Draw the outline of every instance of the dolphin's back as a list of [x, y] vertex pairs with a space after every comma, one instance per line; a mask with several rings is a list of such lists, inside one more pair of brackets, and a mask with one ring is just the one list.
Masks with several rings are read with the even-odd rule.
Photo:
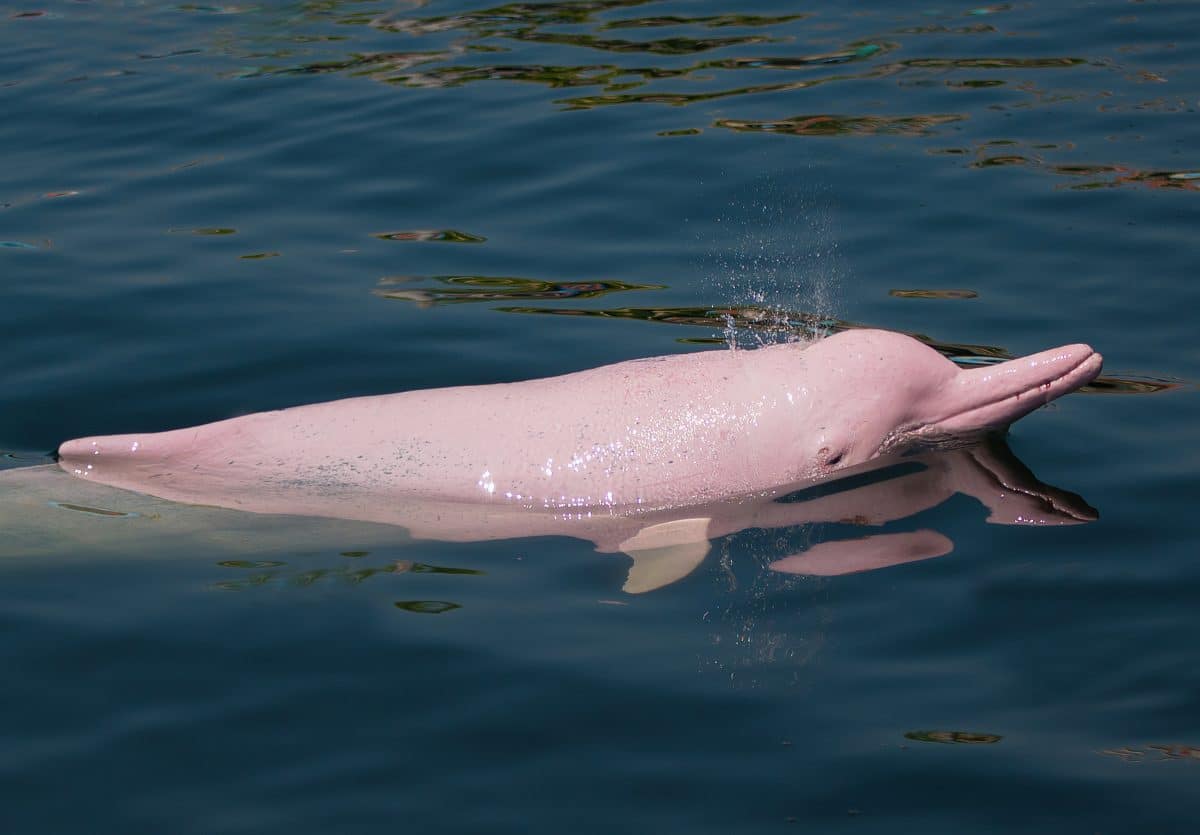
[[[712, 351], [625, 362], [565, 375], [522, 382], [425, 390], [320, 403], [255, 414], [168, 432], [82, 438], [64, 443], [58, 452], [63, 469], [112, 485], [185, 501], [203, 502], [242, 488], [389, 492], [467, 501], [502, 500], [544, 507], [574, 508], [648, 504], [657, 506], [713, 488], [714, 472], [724, 479], [753, 479], [762, 446], [747, 439], [748, 429], [767, 419], [773, 406], [761, 373], [749, 371], [740, 352]], [[798, 349], [781, 346], [768, 351], [795, 353]]]

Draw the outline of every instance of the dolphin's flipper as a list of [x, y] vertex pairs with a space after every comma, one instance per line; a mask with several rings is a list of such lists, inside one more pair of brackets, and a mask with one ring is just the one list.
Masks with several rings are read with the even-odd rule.
[[770, 569], [784, 573], [820, 576], [836, 576], [881, 568], [943, 556], [953, 549], [953, 542], [940, 533], [925, 529], [911, 532], [873, 535], [863, 538], [819, 543], [803, 553], [787, 557], [769, 564]]
[[711, 544], [707, 538], [710, 518], [691, 518], [671, 521], [647, 527], [620, 544], [619, 549], [634, 560], [623, 588], [626, 593], [637, 594], [652, 591], [680, 580], [695, 570], [708, 554]]
[[639, 594], [652, 591], [675, 582], [690, 574], [704, 560], [710, 549], [710, 543], [705, 542], [639, 551], [630, 551], [626, 552], [634, 561], [623, 589], [627, 594]]

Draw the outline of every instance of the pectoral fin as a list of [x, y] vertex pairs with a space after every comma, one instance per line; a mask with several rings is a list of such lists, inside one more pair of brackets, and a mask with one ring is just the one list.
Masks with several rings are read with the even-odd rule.
[[879, 534], [857, 539], [819, 543], [803, 553], [786, 557], [769, 564], [772, 570], [784, 573], [819, 576], [835, 576], [871, 570], [938, 557], [953, 551], [953, 543], [942, 534], [929, 530], [920, 530], [911, 532], [890, 534]]
[[647, 527], [620, 544], [620, 550], [629, 555], [634, 561], [623, 589], [626, 593], [637, 594], [652, 591], [681, 579], [695, 570], [708, 554], [711, 546], [707, 538], [709, 518], [696, 518], [671, 521]]

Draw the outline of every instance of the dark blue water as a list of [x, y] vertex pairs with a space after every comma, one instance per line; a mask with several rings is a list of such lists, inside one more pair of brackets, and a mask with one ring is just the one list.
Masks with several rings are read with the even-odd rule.
[[629, 560], [566, 537], [475, 543], [416, 542], [386, 526], [256, 518], [143, 503], [116, 517], [53, 504], [31, 474], [0, 486], [0, 821], [5, 832], [513, 832], [1026, 831], [1059, 832], [1181, 831], [1195, 823], [1200, 768], [1200, 579], [1193, 511], [1198, 497], [1197, 230], [1200, 226], [1200, 37], [1193, 3], [816, 4], [586, 0], [548, 4], [328, 2], [220, 5], [96, 2], [8, 5], [0, 18], [0, 441], [6, 468], [38, 464], [67, 437], [178, 427], [299, 403], [417, 388], [517, 380], [646, 356], [864, 324], [919, 334], [964, 363], [1086, 341], [1106, 355], [1104, 379], [1015, 425], [1001, 458], [1028, 485], [1099, 518], [1073, 526], [988, 525], [985, 506], [961, 493], [882, 526], [885, 534], [934, 529], [955, 543], [951, 555], [840, 577], [789, 576], [766, 568], [773, 560], [862, 532], [838, 521], [725, 536], [690, 576], [642, 596], [622, 593]]

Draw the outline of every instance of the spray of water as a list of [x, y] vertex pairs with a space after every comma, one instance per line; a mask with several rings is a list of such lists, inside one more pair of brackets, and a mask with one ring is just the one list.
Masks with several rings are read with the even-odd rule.
[[824, 324], [836, 317], [844, 268], [837, 243], [829, 195], [823, 188], [796, 184], [796, 173], [759, 178], [749, 183], [747, 196], [732, 198], [719, 218], [716, 239], [709, 242], [709, 269], [717, 288], [731, 308], [724, 316], [723, 337], [731, 349], [791, 341], [811, 341], [828, 334]]

